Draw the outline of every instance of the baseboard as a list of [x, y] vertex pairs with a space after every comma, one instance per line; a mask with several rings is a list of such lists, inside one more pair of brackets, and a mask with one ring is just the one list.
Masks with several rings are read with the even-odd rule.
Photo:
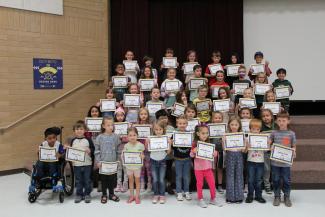
[[325, 189], [325, 183], [292, 183], [292, 189], [305, 190], [312, 190], [321, 189]]
[[7, 170], [0, 171], [0, 176], [4, 176], [16, 174], [23, 173], [28, 173], [29, 171], [25, 168], [19, 168], [15, 169]]

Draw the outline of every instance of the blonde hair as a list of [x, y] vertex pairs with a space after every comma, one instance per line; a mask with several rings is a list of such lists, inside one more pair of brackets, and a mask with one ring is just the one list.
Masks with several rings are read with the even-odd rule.
[[167, 134], [166, 133], [166, 131], [167, 125], [162, 121], [157, 121], [159, 122], [155, 122], [153, 126], [153, 133], [155, 136], [155, 131], [154, 131], [156, 127], [159, 127], [163, 129], [163, 135]]
[[262, 121], [258, 119], [252, 119], [249, 124], [249, 128], [251, 129], [255, 127], [261, 129], [262, 127]]
[[238, 133], [239, 132], [243, 131], [242, 130], [242, 125], [241, 121], [238, 117], [234, 116], [230, 117], [230, 118], [228, 122], [227, 127], [228, 131], [232, 130], [230, 128], [230, 123], [234, 121], [238, 121], [237, 122], [239, 125]]
[[148, 124], [149, 122], [149, 112], [147, 108], [145, 107], [141, 107], [139, 110], [138, 114], [138, 118], [139, 122], [141, 121], [140, 118], [140, 114], [143, 110], [144, 111], [147, 113], [147, 120], [145, 120]]

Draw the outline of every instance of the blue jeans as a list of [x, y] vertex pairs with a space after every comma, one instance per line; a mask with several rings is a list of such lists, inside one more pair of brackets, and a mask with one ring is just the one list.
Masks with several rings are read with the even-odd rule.
[[[176, 180], [176, 192], [178, 193], [182, 193], [182, 189], [184, 192], [189, 192], [190, 176], [191, 162], [191, 158], [184, 160], [177, 160], [175, 159]], [[183, 186], [182, 185], [183, 182]], [[183, 189], [181, 188], [183, 187]]]
[[154, 194], [156, 196], [164, 196], [165, 194], [165, 182], [166, 164], [166, 160], [157, 161], [150, 158], [151, 164], [152, 181]]
[[248, 160], [247, 164], [248, 178], [248, 197], [253, 197], [254, 195], [254, 189], [255, 191], [255, 197], [257, 198], [261, 198], [262, 196], [262, 187], [264, 171], [264, 163], [260, 163], [250, 162]]
[[76, 192], [77, 196], [83, 196], [90, 195], [90, 194], [92, 190], [92, 183], [91, 178], [92, 166], [90, 165], [88, 166], [76, 166], [74, 167], [75, 179]]
[[59, 163], [57, 162], [47, 162], [37, 161], [35, 167], [36, 165], [36, 172], [34, 176], [39, 179], [44, 178], [45, 174], [45, 171], [48, 171], [49, 176], [53, 178], [59, 176]]
[[282, 190], [284, 194], [285, 197], [290, 197], [291, 183], [291, 168], [289, 167], [283, 167], [271, 166], [272, 177], [273, 187], [275, 197], [280, 197], [281, 195], [281, 181], [282, 179], [283, 185]]

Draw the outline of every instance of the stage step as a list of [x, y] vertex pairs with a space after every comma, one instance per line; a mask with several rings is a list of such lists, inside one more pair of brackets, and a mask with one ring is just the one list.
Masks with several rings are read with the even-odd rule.
[[298, 139], [325, 139], [325, 116], [293, 116], [292, 115], [291, 120], [290, 128], [295, 132]]
[[325, 162], [323, 161], [297, 161], [299, 162], [294, 162], [292, 169], [292, 185], [300, 188], [325, 188]]
[[297, 142], [297, 156], [295, 160], [296, 161], [324, 161], [325, 163], [325, 139], [298, 139]]

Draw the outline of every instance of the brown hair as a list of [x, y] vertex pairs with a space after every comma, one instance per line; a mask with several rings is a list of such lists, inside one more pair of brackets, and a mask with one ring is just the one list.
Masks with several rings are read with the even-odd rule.
[[128, 134], [131, 132], [135, 132], [138, 136], [138, 132], [137, 128], [133, 127], [129, 127], [131, 128], [128, 128], [127, 133]]
[[166, 133], [166, 128], [167, 128], [166, 124], [161, 121], [157, 121], [159, 122], [155, 122], [153, 126], [153, 133], [154, 135], [154, 130], [156, 126], [157, 126], [163, 129], [163, 135], [167, 134]]
[[283, 111], [279, 113], [278, 113], [276, 118], [278, 119], [279, 118], [285, 118], [289, 120], [290, 120], [290, 116], [288, 112], [284, 111]]
[[242, 125], [241, 121], [238, 117], [234, 116], [230, 117], [230, 118], [228, 122], [227, 127], [228, 131], [232, 130], [230, 128], [230, 123], [233, 121], [237, 121], [239, 125], [239, 127], [238, 132], [242, 132]]
[[76, 129], [83, 128], [85, 130], [87, 130], [87, 127], [84, 121], [83, 120], [79, 120], [73, 125], [73, 129], [75, 132]]
[[105, 121], [112, 121], [114, 124], [114, 119], [111, 117], [104, 117], [102, 121], [101, 130], [102, 134], [103, 132], [104, 134], [105, 130], [103, 127], [103, 126], [105, 123]]

